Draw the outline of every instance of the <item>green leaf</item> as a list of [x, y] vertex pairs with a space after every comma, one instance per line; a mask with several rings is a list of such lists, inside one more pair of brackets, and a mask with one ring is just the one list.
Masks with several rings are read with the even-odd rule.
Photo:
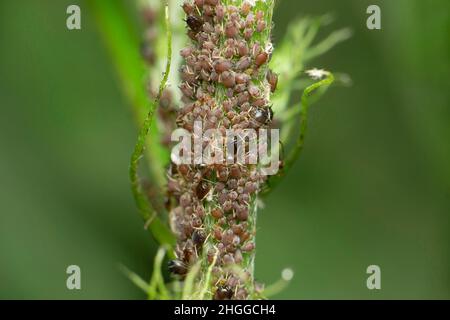
[[138, 275], [123, 265], [120, 265], [119, 267], [120, 269], [128, 279], [132, 282], [139, 288], [145, 292], [147, 293], [149, 289], [149, 286], [145, 280], [144, 280]]

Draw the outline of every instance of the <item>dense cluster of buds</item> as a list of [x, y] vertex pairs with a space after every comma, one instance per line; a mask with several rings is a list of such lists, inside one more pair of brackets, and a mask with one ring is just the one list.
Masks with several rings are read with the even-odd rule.
[[[204, 129], [235, 130], [269, 128], [273, 115], [270, 105], [270, 95], [276, 88], [278, 76], [267, 68], [273, 50], [270, 40], [271, 19], [266, 11], [258, 10], [254, 0], [233, 1], [219, 0], [190, 0], [183, 4], [190, 44], [179, 53], [185, 60], [180, 70], [182, 82], [180, 86], [183, 106], [177, 113], [176, 125], [190, 132], [194, 132], [194, 122], [201, 121]], [[256, 197], [266, 179], [255, 164], [229, 162], [220, 164], [171, 164], [168, 174], [168, 190], [171, 227], [177, 238], [176, 260], [170, 261], [169, 270], [183, 278], [193, 265], [201, 259], [203, 271], [214, 263], [211, 279], [211, 296], [215, 299], [246, 299], [254, 292], [253, 265], [255, 242]]]

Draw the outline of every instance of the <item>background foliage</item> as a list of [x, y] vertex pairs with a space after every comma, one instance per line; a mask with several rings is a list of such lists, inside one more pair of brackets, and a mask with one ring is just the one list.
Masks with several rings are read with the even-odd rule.
[[[350, 25], [354, 32], [353, 37], [319, 59], [311, 61], [307, 67], [322, 67], [351, 74], [354, 84], [352, 88], [334, 88], [313, 108], [304, 153], [292, 172], [270, 197], [258, 220], [257, 277], [268, 283], [275, 281], [283, 267], [292, 267], [296, 274], [291, 286], [276, 297], [293, 299], [316, 298], [450, 298], [450, 222], [450, 106], [449, 88], [450, 34], [449, 2], [444, 0], [423, 1], [417, 0], [376, 1], [383, 10], [383, 31], [370, 31], [365, 28], [366, 7], [374, 1], [346, 0], [297, 1], [282, 0], [275, 15], [275, 42], [284, 35], [288, 22], [299, 16], [335, 13], [338, 22], [322, 32]], [[66, 7], [79, 1], [4, 1], [0, 2], [0, 102], [0, 298], [144, 298], [143, 294], [120, 272], [119, 263], [149, 278], [156, 246], [143, 229], [129, 190], [127, 166], [136, 135], [132, 113], [119, 89], [120, 85], [89, 10], [82, 8], [82, 32], [65, 29]], [[65, 270], [68, 264], [79, 264], [82, 269], [82, 291], [67, 291]], [[365, 269], [371, 263], [382, 267], [382, 291], [367, 291]]]

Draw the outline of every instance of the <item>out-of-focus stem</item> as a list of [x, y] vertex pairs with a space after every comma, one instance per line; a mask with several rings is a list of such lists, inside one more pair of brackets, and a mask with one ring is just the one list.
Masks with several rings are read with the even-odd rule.
[[[148, 221], [148, 225], [154, 235], [159, 235], [161, 226], [159, 223], [155, 225], [153, 221], [157, 216], [157, 212], [152, 209], [149, 203], [148, 197], [143, 192], [137, 173], [139, 161], [143, 156], [146, 139], [150, 129], [155, 111], [159, 103], [162, 93], [166, 86], [170, 71], [172, 53], [171, 40], [172, 34], [170, 25], [168, 5], [165, 9], [166, 33], [168, 41], [167, 50], [167, 60], [166, 67], [163, 78], [160, 84], [157, 97], [151, 104], [147, 115], [138, 136], [137, 142], [131, 157], [129, 174], [130, 178], [132, 191], [137, 205], [144, 218]], [[168, 235], [166, 235], [167, 239], [160, 238], [156, 239], [161, 243], [166, 243], [169, 239]]]

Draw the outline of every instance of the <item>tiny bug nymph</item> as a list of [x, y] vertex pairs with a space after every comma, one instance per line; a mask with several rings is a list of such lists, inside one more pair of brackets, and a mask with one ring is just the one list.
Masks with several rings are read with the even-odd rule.
[[178, 275], [186, 275], [187, 271], [187, 267], [185, 263], [179, 260], [170, 260], [168, 263], [168, 270], [172, 273]]
[[217, 207], [211, 210], [211, 216], [212, 216], [216, 219], [222, 218], [223, 216], [223, 212], [221, 208]]
[[242, 262], [243, 261], [243, 257], [241, 252], [240, 250], [236, 250], [235, 254], [234, 255], [235, 262], [238, 264]]
[[241, 7], [241, 13], [246, 16], [249, 14], [252, 8], [252, 4], [248, 1], [244, 1], [244, 2]]
[[194, 11], [195, 10], [193, 5], [186, 2], [184, 3], [183, 3], [182, 7], [185, 13], [189, 15], [191, 15]]
[[265, 52], [263, 52], [259, 54], [255, 57], [255, 64], [258, 68], [260, 67], [268, 61], [269, 57], [269, 55]]
[[226, 71], [220, 75], [220, 80], [223, 85], [227, 88], [231, 88], [235, 86], [236, 83], [235, 76], [234, 72]]
[[246, 252], [252, 251], [255, 247], [255, 246], [253, 242], [249, 242], [247, 243], [241, 247], [241, 251]]
[[186, 20], [185, 20], [188, 26], [192, 31], [196, 33], [200, 32], [203, 28], [203, 25], [204, 23], [202, 19], [193, 15], [189, 15]]
[[203, 200], [209, 192], [211, 188], [210, 189], [210, 185], [205, 181], [203, 180], [199, 182], [195, 190], [197, 198], [200, 200]]
[[225, 35], [229, 38], [233, 38], [237, 36], [239, 32], [239, 30], [234, 23], [230, 21], [225, 26]]
[[202, 230], [195, 230], [192, 235], [192, 240], [195, 245], [199, 247], [200, 246], [203, 244], [206, 239], [206, 235], [204, 231]]
[[263, 124], [268, 124], [272, 121], [273, 117], [273, 111], [271, 107], [267, 107], [269, 108], [257, 108], [254, 113], [254, 119], [260, 123]]
[[222, 259], [224, 265], [233, 265], [235, 263], [234, 256], [231, 254], [225, 254]]
[[266, 78], [270, 86], [272, 94], [276, 90], [278, 83], [278, 75], [271, 70], [269, 69], [267, 73]]
[[214, 295], [214, 300], [227, 300], [232, 298], [233, 292], [231, 288], [225, 285], [226, 286], [219, 286], [216, 291]]

